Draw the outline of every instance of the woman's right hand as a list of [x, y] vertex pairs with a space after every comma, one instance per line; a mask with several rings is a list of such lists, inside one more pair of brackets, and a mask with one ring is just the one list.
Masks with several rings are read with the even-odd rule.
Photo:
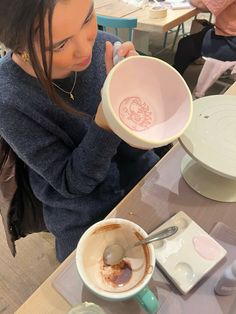
[[[113, 47], [112, 43], [107, 41], [106, 43], [105, 50], [105, 63], [106, 69], [107, 75], [113, 67], [114, 66], [113, 61]], [[122, 43], [118, 51], [119, 56], [126, 57], [124, 58], [131, 56], [138, 55], [132, 42], [128, 41], [123, 43]], [[102, 107], [102, 105], [100, 102], [95, 118], [95, 123], [101, 127], [107, 130], [111, 131], [111, 129], [108, 124], [104, 115]]]

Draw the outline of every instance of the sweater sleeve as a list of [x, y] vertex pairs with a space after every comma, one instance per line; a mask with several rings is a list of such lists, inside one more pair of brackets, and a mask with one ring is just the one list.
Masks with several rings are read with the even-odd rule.
[[211, 12], [216, 16], [217, 16], [229, 6], [236, 1], [234, 0], [201, 0], [208, 9]]
[[91, 193], [105, 178], [111, 165], [111, 161], [117, 150], [117, 148], [121, 141], [114, 133], [105, 130], [99, 127], [92, 121], [85, 135], [79, 145], [75, 148], [71, 148], [62, 141], [60, 137], [54, 134], [26, 115], [15, 107], [7, 106], [1, 111], [0, 122], [2, 136], [9, 144], [18, 156], [32, 169], [39, 175], [59, 193], [66, 197], [71, 197], [83, 195]]
[[119, 157], [121, 160], [130, 161], [134, 161], [138, 159], [144, 154], [148, 151], [147, 150], [143, 150], [138, 148], [135, 148], [126, 143], [127, 142], [122, 141], [118, 148], [118, 153]]

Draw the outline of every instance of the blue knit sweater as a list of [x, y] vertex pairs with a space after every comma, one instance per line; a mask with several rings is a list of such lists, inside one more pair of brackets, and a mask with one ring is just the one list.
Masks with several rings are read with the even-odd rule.
[[[108, 34], [99, 32], [93, 49], [93, 56], [91, 65], [84, 71], [78, 74], [76, 85], [73, 93], [75, 100], [71, 101], [67, 94], [60, 92], [61, 97], [79, 111], [87, 113], [87, 116], [76, 116], [62, 110], [53, 103], [42, 89], [37, 80], [26, 73], [16, 64], [12, 61], [10, 52], [0, 62], [0, 134], [9, 144], [18, 156], [24, 161], [28, 168], [30, 183], [34, 193], [42, 201], [45, 221], [48, 230], [54, 234], [56, 238], [57, 257], [61, 262], [75, 248], [79, 239], [84, 231], [95, 222], [104, 218], [111, 210], [138, 181], [158, 160], [158, 156], [152, 151], [146, 151], [135, 149], [126, 144], [116, 135], [97, 126], [91, 117], [95, 115], [98, 106], [101, 100], [100, 94], [106, 75], [104, 59], [105, 41], [110, 40], [112, 43], [118, 39]], [[73, 83], [74, 76], [54, 81], [65, 90], [70, 90]]]

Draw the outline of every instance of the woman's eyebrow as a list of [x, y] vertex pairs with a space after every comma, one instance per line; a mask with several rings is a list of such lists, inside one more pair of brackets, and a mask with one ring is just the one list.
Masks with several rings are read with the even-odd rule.
[[94, 9], [94, 4], [92, 1], [92, 4], [86, 17], [84, 21], [84, 24], [88, 18], [89, 18], [92, 13]]
[[[53, 43], [52, 47], [53, 49], [59, 46], [63, 43], [73, 37], [71, 36], [69, 37], [68, 37], [55, 43]], [[92, 1], [92, 4], [86, 17], [83, 23], [83, 25], [92, 13], [94, 9], [94, 4]]]

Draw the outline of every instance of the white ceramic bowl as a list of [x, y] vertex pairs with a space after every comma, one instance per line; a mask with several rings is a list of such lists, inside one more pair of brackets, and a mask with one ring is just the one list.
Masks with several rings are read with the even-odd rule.
[[102, 91], [102, 101], [104, 114], [110, 127], [119, 137], [132, 146], [145, 149], [149, 149], [162, 146], [172, 142], [179, 137], [185, 130], [189, 124], [192, 116], [192, 97], [189, 89], [183, 78], [175, 69], [165, 62], [156, 58], [145, 56], [135, 56], [126, 58], [113, 67], [106, 79]]

